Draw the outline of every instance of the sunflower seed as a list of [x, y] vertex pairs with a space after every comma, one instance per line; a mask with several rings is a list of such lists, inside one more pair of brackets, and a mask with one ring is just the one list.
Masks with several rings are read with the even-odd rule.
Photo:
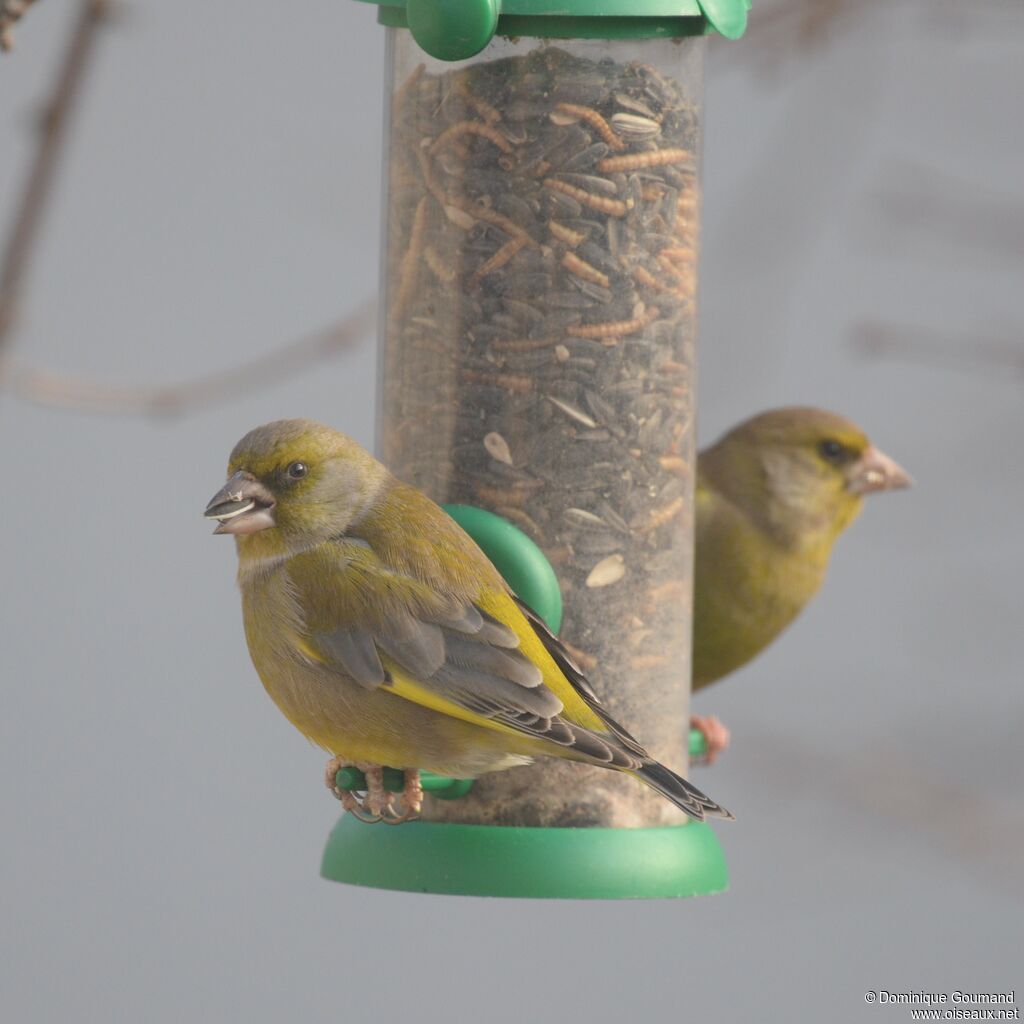
[[592, 589], [608, 586], [619, 582], [625, 575], [626, 570], [624, 556], [620, 553], [615, 553], [599, 561], [591, 570], [585, 579], [585, 585]]

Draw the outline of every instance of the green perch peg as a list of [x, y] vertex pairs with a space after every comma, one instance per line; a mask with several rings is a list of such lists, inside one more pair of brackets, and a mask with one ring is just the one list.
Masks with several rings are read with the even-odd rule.
[[[467, 795], [473, 784], [473, 779], [454, 779], [425, 772], [420, 774], [423, 790], [441, 799], [454, 799]], [[367, 785], [364, 773], [351, 766], [346, 766], [338, 771], [335, 777], [335, 784], [338, 789], [344, 791], [366, 791]], [[384, 789], [389, 792], [401, 792], [404, 787], [404, 776], [401, 770], [388, 767], [384, 769]]]

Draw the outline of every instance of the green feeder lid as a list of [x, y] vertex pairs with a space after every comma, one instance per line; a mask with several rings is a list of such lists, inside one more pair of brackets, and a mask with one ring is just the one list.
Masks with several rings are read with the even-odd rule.
[[482, 51], [495, 35], [558, 38], [601, 38], [605, 39], [678, 37], [716, 32], [729, 39], [739, 38], [745, 30], [751, 0], [360, 0], [380, 6], [379, 21], [387, 26], [408, 28], [420, 47], [434, 58], [451, 61], [466, 59]]

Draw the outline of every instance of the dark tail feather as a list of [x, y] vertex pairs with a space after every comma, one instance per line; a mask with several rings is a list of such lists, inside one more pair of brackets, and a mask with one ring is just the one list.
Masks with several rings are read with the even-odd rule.
[[707, 796], [688, 781], [658, 762], [650, 762], [637, 769], [633, 774], [642, 781], [663, 795], [691, 817], [701, 822], [708, 816], [719, 817], [730, 820], [735, 820], [733, 815]]

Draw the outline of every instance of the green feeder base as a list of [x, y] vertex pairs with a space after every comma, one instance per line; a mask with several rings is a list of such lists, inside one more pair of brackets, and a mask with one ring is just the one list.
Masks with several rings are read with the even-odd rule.
[[538, 828], [448, 824], [417, 821], [397, 826], [363, 824], [350, 815], [344, 815], [330, 834], [321, 864], [321, 876], [330, 880], [370, 887], [422, 893], [529, 898], [623, 899], [681, 898], [722, 892], [729, 886], [725, 858], [714, 832], [708, 825], [695, 823], [655, 828]]

